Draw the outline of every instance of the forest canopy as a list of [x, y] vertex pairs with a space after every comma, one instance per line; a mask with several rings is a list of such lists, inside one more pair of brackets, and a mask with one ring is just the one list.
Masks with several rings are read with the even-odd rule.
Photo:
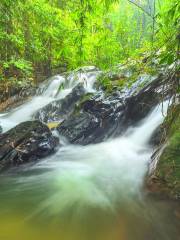
[[36, 81], [39, 75], [50, 76], [55, 69], [61, 69], [61, 71], [70, 70], [83, 65], [95, 65], [103, 69], [106, 69], [130, 58], [137, 58], [143, 54], [152, 55], [158, 52], [160, 55], [162, 63], [172, 63], [177, 59], [179, 48], [179, 26], [180, 4], [179, 0], [74, 0], [0, 0], [0, 81], [20, 81], [30, 79]]

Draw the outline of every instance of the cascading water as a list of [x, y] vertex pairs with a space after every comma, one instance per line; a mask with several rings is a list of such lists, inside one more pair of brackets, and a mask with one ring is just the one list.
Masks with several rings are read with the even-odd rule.
[[94, 67], [92, 66], [88, 66], [90, 67], [85, 67], [80, 69], [80, 71], [77, 71], [73, 72], [68, 76], [67, 80], [67, 86], [70, 88], [74, 87], [79, 83], [83, 83], [85, 88], [87, 91], [88, 92], [93, 92], [95, 91], [94, 86], [94, 84], [98, 75], [100, 74], [100, 71]]
[[32, 117], [35, 112], [49, 103], [57, 99], [62, 99], [66, 97], [78, 83], [82, 83], [84, 87], [87, 92], [91, 92], [95, 91], [93, 87], [97, 77], [99, 75], [100, 71], [93, 67], [85, 67], [77, 71], [70, 73], [67, 77], [59, 75], [49, 79], [49, 81], [41, 85], [37, 92], [37, 95], [31, 100], [9, 113], [5, 114], [0, 114], [0, 124], [5, 132], [6, 131], [18, 124], [18, 123], [32, 119]]
[[[64, 144], [57, 153], [33, 165], [29, 164], [0, 175], [0, 197], [1, 201], [0, 208], [1, 217], [0, 222], [0, 239], [17, 240], [30, 240], [34, 239], [43, 240], [120, 240], [143, 240], [147, 239], [156, 240], [176, 240], [178, 235], [176, 231], [176, 223], [172, 214], [172, 209], [169, 209], [166, 203], [157, 200], [156, 202], [146, 199], [142, 191], [144, 177], [148, 167], [148, 162], [152, 153], [152, 148], [147, 144], [154, 131], [163, 120], [163, 116], [161, 106], [157, 106], [145, 119], [140, 122], [138, 126], [129, 128], [121, 137], [97, 144], [85, 146], [79, 146]], [[65, 80], [61, 77], [56, 77], [43, 93], [39, 96], [34, 97], [31, 101], [20, 107], [13, 112], [0, 118], [8, 120], [14, 124], [29, 119], [36, 110], [51, 101], [58, 96], [57, 87]], [[71, 80], [65, 91], [72, 88], [74, 84], [70, 76]], [[88, 85], [87, 90], [91, 90], [92, 86]]]

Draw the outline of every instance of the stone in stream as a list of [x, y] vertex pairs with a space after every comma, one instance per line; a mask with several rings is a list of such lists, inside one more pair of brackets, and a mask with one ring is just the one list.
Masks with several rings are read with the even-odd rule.
[[83, 84], [79, 83], [72, 91], [71, 93], [67, 95], [64, 99], [55, 100], [39, 110], [37, 112], [34, 116], [35, 117], [33, 118], [46, 123], [51, 122], [60, 122], [69, 115], [73, 111], [76, 104], [82, 97], [85, 93], [85, 88], [84, 90]]
[[163, 133], [164, 129], [163, 128], [163, 124], [159, 125], [161, 126], [158, 126], [152, 135], [149, 143], [151, 146], [155, 147], [161, 144], [162, 141], [163, 143], [163, 137], [164, 139]]
[[54, 137], [48, 127], [42, 123], [38, 121], [29, 121], [21, 123], [12, 129], [0, 135], [0, 170], [6, 169], [12, 166], [16, 166], [25, 163], [37, 160], [43, 157], [45, 157], [54, 152], [58, 144], [58, 138]]
[[166, 97], [170, 94], [164, 86], [163, 78], [161, 76], [156, 78], [151, 82], [143, 86], [136, 86], [136, 88], [130, 89], [126, 94], [119, 92], [111, 93], [111, 96], [105, 96], [105, 94], [98, 95], [91, 98], [85, 101], [79, 107], [79, 111], [76, 110], [69, 115], [68, 119], [64, 120], [57, 128], [58, 132], [65, 137], [72, 143], [82, 144], [83, 145], [91, 143], [97, 143], [102, 141], [110, 137], [114, 137], [119, 135], [123, 133], [128, 127], [137, 124], [137, 122], [144, 118], [156, 105], [162, 101], [162, 95]]
[[81, 144], [85, 145], [91, 143], [97, 143], [102, 141], [115, 134], [119, 126], [120, 128], [118, 118], [121, 113], [121, 109], [123, 109], [123, 103], [119, 97], [120, 96], [112, 96], [106, 99], [104, 99], [102, 95], [100, 95], [87, 100], [82, 103], [79, 107], [79, 111], [76, 111], [68, 117], [68, 119], [58, 126], [57, 129], [60, 134], [64, 136], [72, 143]]
[[63, 135], [66, 136], [71, 143], [84, 144], [84, 145], [97, 140], [97, 137], [95, 133], [100, 127], [99, 119], [95, 116], [91, 114], [89, 114], [85, 112], [86, 113], [80, 113], [76, 116], [71, 117], [56, 129]]
[[126, 97], [125, 102], [125, 110], [124, 112], [126, 124], [131, 125], [137, 122], [147, 116], [147, 115], [157, 104], [162, 102], [162, 98], [164, 100], [168, 97], [170, 96], [170, 88], [164, 84], [163, 78], [164, 77], [161, 76], [157, 77], [151, 82], [142, 87], [137, 87], [132, 92], [130, 89], [130, 95]]

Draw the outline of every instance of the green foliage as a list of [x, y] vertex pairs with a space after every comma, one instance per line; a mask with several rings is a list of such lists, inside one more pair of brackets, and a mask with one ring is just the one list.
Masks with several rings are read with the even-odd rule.
[[31, 75], [32, 68], [31, 63], [26, 61], [27, 60], [21, 59], [16, 60], [14, 59], [10, 59], [12, 60], [8, 62], [4, 62], [3, 64], [3, 68], [6, 70], [10, 69], [11, 68], [15, 68], [23, 73], [28, 76], [29, 75]]
[[81, 65], [95, 65], [103, 69], [107, 69], [131, 57], [136, 58], [144, 52], [156, 51], [160, 50], [161, 58], [161, 63], [173, 63], [177, 58], [177, 54], [179, 46], [179, 15], [180, 5], [178, 0], [159, 0], [155, 10], [153, 1], [108, 0], [104, 1], [98, 0], [78, 0], [74, 1], [70, 0], [0, 0], [0, 75], [2, 79], [7, 79], [10, 77], [15, 77], [14, 70], [23, 71], [21, 75], [27, 78], [31, 78], [31, 74], [36, 79], [39, 73], [43, 75], [51, 75], [54, 69], [63, 67], [69, 70], [73, 69]]
[[172, 108], [166, 120], [169, 126], [168, 131], [168, 143], [160, 158], [157, 168], [157, 175], [161, 180], [163, 183], [165, 188], [169, 191], [172, 196], [179, 196], [180, 194], [180, 105], [177, 105]]
[[163, 50], [161, 54], [161, 63], [165, 63], [170, 64], [177, 60], [178, 59], [178, 55], [180, 38], [179, 32], [180, 28], [180, 20], [179, 22], [180, 16], [180, 3], [178, 0], [168, 1], [166, 0], [165, 3], [160, 6], [160, 9], [158, 14], [157, 15], [158, 30], [157, 33], [157, 46], [161, 44], [162, 44]]

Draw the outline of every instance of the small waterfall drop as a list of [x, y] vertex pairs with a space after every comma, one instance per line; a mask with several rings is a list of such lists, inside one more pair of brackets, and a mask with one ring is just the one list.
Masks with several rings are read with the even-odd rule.
[[94, 84], [98, 76], [101, 72], [99, 70], [92, 66], [88, 66], [90, 67], [85, 67], [80, 69], [79, 71], [75, 71], [70, 74], [67, 79], [67, 84], [69, 88], [75, 87], [78, 83], [83, 83], [84, 87], [85, 88], [87, 92], [93, 92], [95, 91], [94, 86]]
[[42, 96], [46, 97], [50, 97], [55, 98], [57, 95], [59, 91], [59, 89], [61, 86], [65, 81], [65, 77], [58, 75], [50, 79], [49, 84], [47, 84], [47, 87], [42, 94]]
[[82, 83], [84, 87], [87, 92], [95, 92], [94, 84], [97, 78], [100, 73], [101, 72], [94, 67], [84, 67], [79, 70], [73, 71], [66, 77], [63, 75], [57, 75], [51, 78], [46, 82], [41, 84], [38, 90], [36, 95], [29, 101], [9, 112], [4, 114], [0, 114], [0, 124], [2, 127], [4, 132], [8, 130], [21, 122], [31, 120], [34, 113], [51, 102], [57, 99], [62, 99], [66, 97], [78, 83]]

